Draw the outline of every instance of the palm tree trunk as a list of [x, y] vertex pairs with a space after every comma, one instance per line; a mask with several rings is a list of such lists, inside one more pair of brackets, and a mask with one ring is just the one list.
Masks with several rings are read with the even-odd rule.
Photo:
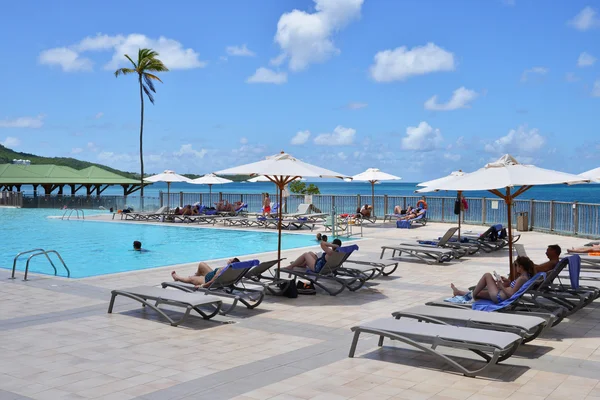
[[140, 132], [140, 136], [139, 140], [140, 148], [140, 162], [141, 174], [140, 178], [141, 190], [140, 194], [141, 198], [141, 204], [143, 204], [144, 188], [144, 174], [143, 151], [143, 134], [144, 112], [144, 101], [142, 87], [142, 75], [139, 73], [140, 96], [141, 104], [141, 111]]

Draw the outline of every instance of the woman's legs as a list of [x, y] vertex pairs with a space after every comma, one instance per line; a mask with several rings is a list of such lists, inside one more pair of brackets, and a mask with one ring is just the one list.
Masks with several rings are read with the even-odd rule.
[[400, 206], [396, 205], [394, 208], [394, 214], [401, 214], [401, 212], [402, 210]]
[[473, 298], [484, 298], [492, 300], [496, 302], [497, 300], [498, 289], [495, 281], [493, 276], [489, 273], [485, 273], [480, 280], [473, 291]]
[[451, 284], [451, 288], [453, 291], [453, 296], [463, 296], [470, 292], [469, 291], [461, 290], [456, 287], [452, 282]]

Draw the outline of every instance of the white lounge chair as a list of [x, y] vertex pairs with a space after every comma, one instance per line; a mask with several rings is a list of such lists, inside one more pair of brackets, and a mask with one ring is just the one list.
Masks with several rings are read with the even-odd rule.
[[430, 246], [404, 245], [398, 245], [396, 246], [382, 246], [381, 258], [384, 258], [384, 254], [386, 250], [392, 250], [392, 259], [396, 256], [397, 252], [399, 256], [403, 253], [416, 258], [427, 263], [427, 264], [440, 263], [454, 259], [454, 250], [450, 249], [438, 248]]

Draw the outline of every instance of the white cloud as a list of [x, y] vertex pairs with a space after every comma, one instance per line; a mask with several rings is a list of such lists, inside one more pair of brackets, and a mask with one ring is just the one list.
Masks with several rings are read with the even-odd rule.
[[43, 127], [43, 120], [45, 116], [41, 114], [35, 117], [20, 117], [13, 119], [8, 119], [0, 120], [0, 128], [31, 128], [35, 129]]
[[345, 160], [349, 157], [343, 152], [339, 152], [337, 155], [339, 159], [344, 160]]
[[91, 71], [93, 64], [90, 59], [81, 56], [74, 50], [64, 47], [55, 48], [42, 51], [39, 56], [38, 60], [40, 64], [53, 66], [54, 65], [60, 66], [64, 72]]
[[193, 149], [193, 148], [192, 144], [185, 144], [180, 147], [179, 151], [172, 153], [176, 156], [192, 156], [198, 158], [204, 158], [204, 156], [209, 152], [205, 149], [197, 150]]
[[443, 158], [452, 161], [460, 161], [461, 157], [461, 155], [460, 154], [450, 153], [445, 153]]
[[123, 54], [128, 54], [133, 60], [137, 60], [138, 48], [150, 48], [159, 53], [159, 57], [170, 70], [198, 68], [206, 66], [206, 62], [200, 60], [197, 52], [190, 48], [185, 49], [180, 42], [162, 36], [157, 39], [153, 39], [141, 34], [117, 35], [112, 36], [99, 34], [92, 37], [86, 37], [78, 43], [67, 47], [62, 47], [45, 50], [40, 53], [39, 60], [41, 64], [61, 66], [64, 72], [85, 71], [91, 71], [93, 67], [92, 61], [88, 58], [82, 57], [81, 53], [96, 51], [113, 51], [112, 59], [103, 68], [110, 70], [130, 64]]
[[279, 66], [285, 61], [287, 57], [285, 53], [281, 53], [281, 54], [274, 58], [270, 59], [269, 64], [273, 66]]
[[521, 82], [526, 82], [529, 80], [529, 76], [532, 74], [537, 75], [545, 75], [549, 71], [547, 68], [543, 67], [533, 67], [533, 68], [525, 70], [522, 75], [521, 78]]
[[422, 75], [435, 72], [444, 71], [451, 71], [455, 69], [454, 55], [432, 43], [429, 43], [424, 46], [418, 46], [408, 50], [406, 46], [399, 47], [393, 50], [386, 50], [378, 52], [374, 58], [375, 62], [370, 68], [371, 77], [378, 82], [389, 82], [399, 80], [404, 80], [412, 76]]
[[99, 150], [99, 149], [96, 144], [92, 142], [88, 142], [87, 144], [87, 148], [91, 151], [94, 152], [98, 152]]
[[516, 5], [516, 1], [514, 0], [502, 0], [503, 5], [508, 6], [514, 6]]
[[8, 148], [13, 148], [19, 146], [21, 142], [20, 141], [18, 138], [9, 136], [2, 142], [0, 142], [0, 146], [1, 145]]
[[276, 72], [267, 68], [261, 67], [256, 70], [255, 74], [250, 77], [245, 81], [248, 83], [263, 83], [282, 84], [287, 82], [287, 73], [283, 72]]
[[72, 154], [79, 154], [83, 152], [83, 148], [72, 148], [71, 153]]
[[496, 140], [492, 143], [486, 144], [484, 148], [486, 152], [500, 154], [525, 152], [530, 153], [541, 149], [546, 144], [546, 139], [539, 132], [537, 128], [530, 129], [525, 125], [520, 125], [517, 129], [513, 129], [508, 132], [508, 134]]
[[359, 18], [362, 5], [365, 0], [315, 0], [315, 13], [309, 13], [295, 9], [282, 15], [278, 21], [275, 42], [280, 46], [282, 53], [276, 58], [270, 61], [276, 65], [281, 64], [285, 59], [289, 59], [289, 68], [293, 71], [299, 71], [314, 63], [324, 62], [332, 56], [339, 54], [340, 50], [334, 46], [332, 37], [334, 33], [342, 29], [353, 20]]
[[99, 119], [103, 117], [104, 115], [104, 113], [102, 112], [98, 112], [94, 117], [95, 119]]
[[572, 19], [567, 23], [571, 26], [578, 30], [583, 31], [589, 30], [600, 26], [600, 18], [598, 18], [597, 13], [594, 9], [588, 6], [583, 9]]
[[240, 144], [246, 144], [248, 143], [248, 139], [246, 137], [242, 137], [240, 140]]
[[231, 56], [253, 57], [257, 55], [249, 49], [248, 49], [246, 44], [241, 45], [243, 46], [227, 46], [226, 49], [226, 53]]
[[129, 162], [134, 161], [135, 157], [129, 154], [121, 153], [117, 153], [106, 151], [101, 151], [97, 156], [98, 160], [106, 163], [123, 162]]
[[583, 52], [579, 55], [577, 63], [578, 67], [586, 67], [591, 66], [596, 62], [596, 58], [590, 54], [586, 52]]
[[432, 128], [427, 122], [423, 121], [416, 127], [406, 127], [406, 136], [401, 139], [401, 146], [403, 150], [426, 151], [431, 151], [439, 147], [443, 140], [440, 130], [436, 128]]
[[566, 73], [565, 78], [566, 81], [570, 83], [572, 83], [576, 82], [580, 80], [579, 77], [574, 74], [569, 72], [570, 73]]
[[594, 82], [594, 83], [592, 91], [592, 96], [595, 97], [600, 97], [600, 79], [599, 79]]
[[327, 133], [318, 135], [314, 140], [314, 144], [321, 145], [337, 146], [344, 145], [352, 145], [354, 141], [354, 137], [356, 133], [356, 130], [351, 128], [346, 128], [340, 125], [338, 125], [333, 131], [332, 133]]
[[357, 110], [362, 109], [367, 107], [369, 105], [366, 103], [354, 102], [350, 102], [346, 107], [347, 109], [352, 110]]
[[447, 111], [459, 109], [464, 108], [470, 108], [469, 103], [473, 101], [478, 95], [475, 91], [467, 89], [464, 87], [460, 87], [454, 91], [452, 96], [450, 100], [445, 104], [441, 103], [437, 103], [437, 95], [435, 95], [426, 101], [424, 105], [425, 109], [429, 110], [442, 111]]
[[310, 137], [311, 133], [307, 130], [303, 131], [301, 131], [297, 132], [295, 136], [292, 138], [291, 143], [293, 145], [301, 145], [306, 143]]

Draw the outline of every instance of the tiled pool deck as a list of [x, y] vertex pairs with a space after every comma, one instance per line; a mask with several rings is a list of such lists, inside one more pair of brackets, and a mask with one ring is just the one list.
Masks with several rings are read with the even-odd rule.
[[[62, 279], [31, 274], [30, 281], [10, 280], [8, 270], [0, 269], [0, 399], [242, 399], [548, 399], [600, 399], [600, 313], [598, 302], [580, 311], [531, 343], [520, 347], [515, 356], [493, 368], [484, 377], [468, 378], [451, 371], [425, 354], [388, 341], [379, 349], [375, 337], [366, 336], [359, 343], [356, 358], [347, 358], [352, 336], [349, 328], [362, 321], [389, 316], [394, 311], [449, 294], [450, 281], [462, 287], [472, 284], [486, 271], [506, 272], [507, 251], [489, 254], [478, 255], [442, 265], [432, 265], [411, 261], [402, 262], [394, 275], [376, 280], [354, 293], [344, 292], [334, 298], [324, 293], [292, 299], [270, 296], [254, 311], [239, 305], [232, 314], [206, 321], [194, 316], [179, 327], [172, 327], [150, 310], [144, 311], [138, 303], [118, 297], [114, 314], [106, 314], [111, 289], [155, 285], [170, 279], [171, 267], [75, 280]], [[365, 240], [359, 241], [360, 253], [377, 253], [383, 244], [394, 244], [406, 239], [438, 237], [449, 228], [448, 224], [433, 224], [409, 230], [394, 229], [389, 222], [386, 226], [365, 227]], [[566, 248], [587, 242], [582, 239], [528, 232], [520, 240], [534, 261], [543, 261], [546, 245], [557, 243]], [[192, 274], [194, 265], [176, 266], [179, 273]], [[295, 258], [301, 251], [285, 251], [288, 260]], [[260, 257], [265, 260], [274, 258], [274, 252]], [[466, 227], [480, 232], [482, 227]]]

